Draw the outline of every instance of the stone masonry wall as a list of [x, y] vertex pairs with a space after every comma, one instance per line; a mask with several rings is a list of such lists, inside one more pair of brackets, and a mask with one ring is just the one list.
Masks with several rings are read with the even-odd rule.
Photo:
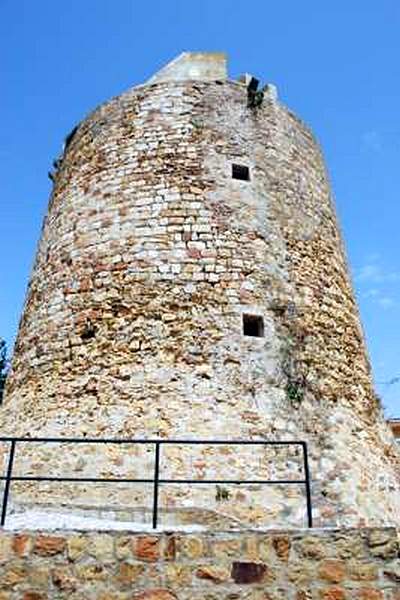
[[367, 529], [361, 530], [304, 531], [255, 533], [250, 531], [213, 534], [165, 533], [154, 535], [144, 535], [121, 532], [108, 533], [62, 532], [51, 534], [44, 532], [0, 533], [0, 600], [312, 600], [400, 600], [400, 586], [399, 537], [394, 529]]
[[[315, 520], [319, 526], [389, 524], [400, 522], [400, 457], [373, 392], [361, 327], [321, 153], [308, 129], [287, 109], [267, 96], [260, 109], [248, 109], [245, 85], [222, 80], [165, 82], [139, 86], [101, 106], [83, 121], [69, 144], [57, 176], [39, 246], [0, 417], [2, 434], [92, 437], [290, 440], [303, 439], [310, 445]], [[164, 488], [163, 511], [192, 507], [216, 512], [248, 526], [285, 525], [301, 526], [304, 521], [304, 496], [301, 488], [260, 490], [257, 486], [228, 489], [222, 503], [215, 488]], [[298, 478], [301, 471], [298, 452], [264, 449], [254, 453], [206, 446], [196, 451], [175, 446], [166, 452], [166, 468], [173, 477]], [[36, 445], [34, 450], [22, 447], [16, 459], [16, 472], [136, 477], [152, 469], [151, 455], [109, 447], [88, 451], [72, 446], [67, 451]], [[72, 488], [14, 484], [12, 500], [17, 504], [132, 505], [132, 491]], [[243, 314], [263, 318], [264, 337], [243, 336]], [[232, 179], [232, 163], [249, 167], [250, 181]], [[148, 496], [139, 489], [135, 501], [143, 507]], [[7, 446], [0, 446], [5, 463]]]

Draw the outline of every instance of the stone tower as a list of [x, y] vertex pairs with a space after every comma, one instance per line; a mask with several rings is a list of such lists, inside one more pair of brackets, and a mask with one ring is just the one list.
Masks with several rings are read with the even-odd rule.
[[[306, 440], [310, 452], [315, 523], [322, 526], [388, 524], [400, 521], [400, 462], [392, 437], [383, 420], [373, 389], [361, 326], [323, 160], [310, 130], [278, 100], [272, 85], [257, 93], [248, 75], [237, 82], [227, 79], [224, 54], [184, 53], [147, 82], [128, 91], [97, 108], [68, 137], [54, 176], [54, 185], [29, 288], [1, 414], [1, 431], [9, 435], [186, 439]], [[279, 486], [266, 492], [255, 485], [216, 491], [214, 486], [165, 488], [162, 502], [166, 514], [191, 506], [192, 519], [215, 513], [245, 525], [302, 523], [302, 491]], [[298, 471], [297, 452], [204, 447], [196, 450], [174, 446], [165, 453], [166, 469], [175, 476], [255, 478], [259, 475], [293, 477]], [[117, 456], [115, 448], [57, 451], [38, 444], [34, 452], [27, 447], [16, 460], [20, 471], [74, 473], [136, 474], [151, 467], [151, 455], [130, 449]], [[93, 489], [56, 486], [58, 490], [14, 484], [14, 503], [62, 504], [72, 510], [93, 504]], [[145, 489], [95, 488], [99, 506], [145, 504]]]

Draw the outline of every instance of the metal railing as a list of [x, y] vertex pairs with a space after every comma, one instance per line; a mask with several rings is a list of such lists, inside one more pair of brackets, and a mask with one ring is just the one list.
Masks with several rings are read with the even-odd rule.
[[[220, 440], [201, 440], [171, 439], [167, 440], [153, 439], [98, 439], [76, 438], [44, 438], [0, 437], [0, 443], [9, 443], [10, 447], [7, 466], [5, 475], [0, 476], [0, 481], [5, 481], [3, 494], [0, 523], [1, 528], [5, 525], [11, 482], [44, 482], [99, 483], [145, 483], [153, 485], [153, 498], [152, 525], [153, 529], [157, 529], [158, 519], [159, 486], [171, 484], [199, 484], [203, 485], [212, 484], [248, 484], [271, 485], [304, 485], [306, 494], [307, 522], [309, 528], [313, 527], [310, 471], [308, 457], [307, 443], [303, 441], [258, 441], [246, 440], [242, 441]], [[302, 448], [303, 468], [304, 475], [303, 479], [266, 480], [256, 479], [245, 479], [241, 480], [231, 479], [173, 479], [160, 477], [160, 463], [161, 447], [167, 445], [204, 445], [217, 446], [221, 445], [232, 446], [297, 446]], [[13, 476], [13, 469], [17, 443], [33, 443], [50, 444], [54, 443], [79, 444], [114, 444], [118, 445], [127, 444], [154, 445], [154, 473], [152, 478], [110, 478], [88, 477], [68, 477], [23, 475]]]

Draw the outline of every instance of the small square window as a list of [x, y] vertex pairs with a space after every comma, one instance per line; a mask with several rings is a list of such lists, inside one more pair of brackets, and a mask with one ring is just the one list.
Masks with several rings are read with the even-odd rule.
[[243, 335], [247, 336], [260, 337], [264, 337], [264, 323], [262, 317], [257, 315], [243, 314]]
[[236, 164], [232, 164], [232, 178], [241, 180], [248, 181], [250, 180], [250, 176], [249, 167], [242, 165]]

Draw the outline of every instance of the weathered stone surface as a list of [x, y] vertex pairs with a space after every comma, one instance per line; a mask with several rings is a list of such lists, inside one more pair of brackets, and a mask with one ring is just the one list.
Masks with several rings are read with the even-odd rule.
[[319, 594], [319, 598], [322, 600], [346, 600], [346, 594], [344, 590], [340, 588], [336, 587], [331, 587], [333, 588], [322, 590]]
[[29, 580], [33, 587], [42, 589], [46, 589], [49, 584], [51, 580], [51, 563], [47, 562], [43, 563], [41, 560], [38, 564], [34, 559], [30, 564], [29, 571]]
[[12, 542], [12, 538], [11, 540], [10, 536], [4, 535], [0, 535], [0, 565], [9, 561], [13, 551]]
[[165, 580], [167, 584], [173, 586], [174, 589], [183, 587], [190, 586], [192, 579], [192, 566], [173, 563], [165, 566]]
[[261, 563], [234, 561], [232, 565], [232, 570], [231, 574], [232, 578], [235, 582], [239, 584], [245, 584], [258, 583], [262, 581], [267, 571], [267, 568], [265, 564]]
[[230, 579], [230, 571], [229, 569], [212, 565], [204, 565], [199, 567], [196, 571], [196, 576], [200, 579], [210, 580], [216, 583], [221, 583]]
[[205, 544], [205, 540], [200, 537], [189, 535], [187, 536], [181, 536], [177, 538], [177, 542], [176, 551], [179, 558], [183, 556], [191, 559], [195, 559], [199, 558], [204, 555], [206, 549]]
[[134, 543], [131, 536], [120, 536], [115, 541], [115, 554], [118, 559], [122, 559], [133, 558], [135, 549], [134, 547]]
[[291, 547], [290, 540], [288, 536], [278, 536], [273, 538], [273, 546], [278, 557], [282, 560], [287, 561], [289, 557], [290, 547]]
[[382, 558], [394, 558], [400, 555], [400, 540], [392, 537], [390, 531], [383, 529], [384, 530], [374, 529], [369, 534], [367, 539], [371, 554], [374, 556]]
[[23, 534], [18, 534], [13, 537], [12, 543], [12, 547], [15, 554], [20, 557], [24, 557], [28, 556], [32, 548], [32, 542], [30, 536]]
[[347, 563], [347, 569], [349, 573], [350, 579], [357, 581], [372, 581], [378, 578], [378, 565], [375, 563], [357, 563], [353, 561]]
[[361, 590], [357, 591], [356, 592], [356, 598], [359, 600], [383, 600], [384, 596], [383, 592], [379, 590], [371, 588], [362, 588]]
[[167, 590], [163, 589], [152, 589], [133, 595], [132, 600], [177, 600], [177, 596], [176, 596]]
[[135, 582], [136, 582], [139, 577], [145, 570], [143, 565], [139, 563], [133, 563], [123, 562], [119, 565], [117, 578], [121, 583], [123, 585], [130, 585]]
[[[38, 594], [47, 599], [54, 598], [73, 600], [132, 600], [136, 598], [194, 600], [399, 600], [400, 578], [398, 558], [376, 556], [373, 540], [384, 540], [384, 546], [391, 547], [399, 534], [395, 529], [375, 530], [334, 530], [314, 530], [312, 538], [307, 530], [278, 532], [274, 531], [199, 532], [195, 535], [183, 532], [161, 532], [152, 534], [117, 532], [65, 532], [63, 536], [49, 535], [33, 531], [14, 534], [0, 531], [0, 547], [8, 548], [8, 560], [0, 566], [0, 600], [19, 600], [25, 594]], [[342, 559], [337, 557], [345, 549], [356, 548], [357, 557]], [[266, 556], [265, 560], [251, 560], [249, 556]]]
[[73, 592], [78, 589], [79, 584], [72, 571], [70, 567], [64, 567], [53, 568], [51, 574], [53, 585], [60, 591]]
[[399, 559], [396, 563], [390, 564], [389, 564], [387, 568], [385, 568], [383, 572], [384, 576], [400, 585], [400, 563]]
[[28, 573], [27, 567], [24, 563], [18, 562], [10, 561], [8, 565], [3, 567], [0, 572], [0, 589], [3, 588], [6, 590], [9, 588], [14, 588], [25, 581], [27, 577]]
[[332, 560], [324, 560], [321, 564], [319, 568], [319, 574], [320, 578], [326, 581], [333, 583], [340, 583], [345, 578], [346, 572], [346, 564], [342, 561], [336, 560], [330, 559]]
[[109, 574], [105, 567], [100, 563], [92, 563], [90, 564], [82, 564], [77, 565], [75, 571], [78, 578], [82, 581], [103, 581], [108, 579]]
[[[223, 557], [234, 557], [240, 555], [241, 545], [241, 539], [231, 539], [233, 538], [225, 540], [216, 540], [212, 543], [211, 547], [211, 551], [214, 556], [218, 558]], [[247, 538], [246, 543], [247, 550], [246, 554], [248, 554], [248, 540]]]
[[95, 558], [102, 563], [109, 562], [113, 560], [114, 546], [113, 548], [114, 541], [111, 535], [100, 534], [93, 536], [89, 543], [88, 550], [89, 554]]
[[168, 536], [164, 543], [163, 554], [165, 560], [174, 560], [176, 556], [176, 540], [175, 536], [171, 535], [173, 536]]
[[[0, 417], [0, 429], [4, 434], [90, 437], [149, 438], [305, 439], [309, 444], [316, 526], [397, 524], [400, 517], [400, 459], [373, 391], [362, 331], [322, 155], [308, 127], [268, 93], [259, 109], [248, 108], [246, 84], [207, 76], [223, 69], [223, 57], [202, 55], [185, 57], [150, 85], [138, 86], [101, 106], [80, 123], [59, 164], [26, 301]], [[225, 486], [194, 486], [192, 503], [181, 486], [167, 486], [160, 508], [173, 520], [205, 523], [211, 530], [222, 523], [245, 526], [304, 526], [303, 487], [241, 486], [239, 491]], [[299, 448], [193, 448], [189, 446], [164, 449], [162, 469], [172, 477], [249, 477], [300, 478], [303, 465]], [[151, 476], [153, 467], [145, 448], [69, 446], [68, 451], [37, 444], [20, 448], [19, 468], [30, 473]], [[77, 507], [136, 507], [140, 513], [149, 503], [149, 489], [114, 485], [60, 486], [19, 486], [11, 498], [15, 503]], [[256, 337], [244, 329], [249, 318], [263, 325]], [[233, 178], [233, 164], [248, 168], [248, 178]]]
[[34, 544], [34, 552], [39, 555], [44, 556], [52, 556], [63, 552], [66, 546], [66, 541], [64, 537], [42, 535], [36, 538]]
[[68, 556], [71, 561], [76, 561], [83, 557], [89, 543], [88, 538], [82, 535], [77, 536], [72, 536], [68, 538], [67, 543], [68, 552]]
[[160, 543], [158, 537], [145, 536], [147, 537], [139, 537], [136, 541], [135, 553], [138, 558], [145, 560], [154, 561], [158, 559], [160, 555]]

